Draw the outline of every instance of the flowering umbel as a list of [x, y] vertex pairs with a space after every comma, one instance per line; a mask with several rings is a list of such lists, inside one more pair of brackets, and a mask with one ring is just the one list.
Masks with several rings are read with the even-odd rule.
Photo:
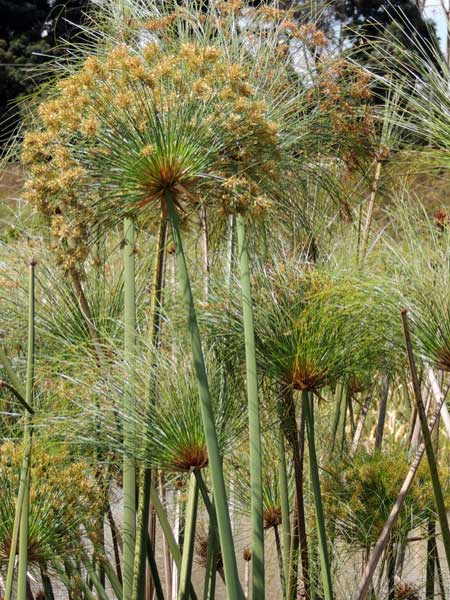
[[63, 250], [65, 266], [69, 268], [87, 255], [89, 245], [88, 231], [100, 224], [113, 224], [126, 214], [144, 214], [141, 209], [164, 208], [164, 191], [171, 191], [178, 205], [193, 206], [206, 200], [220, 204], [224, 210], [249, 210], [262, 211], [271, 203], [261, 190], [264, 178], [276, 180], [276, 159], [279, 154], [279, 125], [272, 117], [270, 108], [257, 87], [251, 84], [248, 66], [228, 60], [220, 48], [197, 43], [180, 43], [171, 51], [163, 50], [154, 40], [137, 52], [124, 45], [116, 47], [103, 58], [93, 56], [86, 59], [78, 71], [57, 84], [54, 95], [39, 106], [39, 125], [24, 136], [23, 159], [29, 171], [25, 198], [39, 211], [50, 219], [55, 245]]

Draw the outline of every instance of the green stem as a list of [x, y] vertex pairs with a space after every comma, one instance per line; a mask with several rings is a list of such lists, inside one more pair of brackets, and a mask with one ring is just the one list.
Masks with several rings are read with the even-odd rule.
[[375, 443], [375, 449], [379, 450], [382, 444], [386, 415], [388, 398], [389, 394], [389, 377], [387, 373], [383, 377], [381, 394], [378, 417], [376, 436]]
[[10, 380], [12, 385], [17, 393], [22, 397], [25, 402], [26, 390], [12, 367], [11, 362], [4, 349], [1, 345], [0, 348], [0, 361]]
[[285, 567], [282, 560], [284, 560], [283, 555], [279, 533], [277, 524], [273, 528], [274, 532], [279, 568], [280, 580], [283, 600], [286, 600], [286, 594], [287, 590], [286, 590]]
[[5, 388], [9, 390], [15, 397], [26, 411], [32, 415], [34, 415], [34, 411], [17, 391], [13, 386], [4, 381], [0, 380], [0, 388], [4, 387]]
[[167, 190], [165, 196], [175, 249], [178, 270], [187, 317], [199, 394], [202, 417], [206, 440], [217, 515], [227, 588], [227, 597], [231, 600], [239, 600], [242, 596], [242, 591], [239, 580], [230, 519], [227, 502], [226, 490], [218, 441], [202, 348], [192, 292], [178, 224], [178, 219], [172, 194]]
[[338, 429], [340, 420], [341, 408], [343, 392], [343, 386], [341, 383], [337, 383], [335, 393], [335, 413], [333, 423], [332, 438], [332, 442], [330, 448], [330, 459], [332, 458], [334, 453]]
[[282, 539], [283, 561], [285, 571], [284, 576], [285, 587], [289, 577], [290, 547], [290, 539], [291, 535], [290, 528], [290, 519], [289, 496], [288, 480], [285, 449], [284, 438], [281, 428], [279, 431], [279, 443], [278, 447], [279, 453], [279, 489], [281, 509], [282, 527]]
[[298, 580], [298, 563], [300, 554], [304, 592], [306, 600], [311, 600], [310, 587], [310, 574], [308, 550], [308, 539], [306, 527], [304, 493], [304, 451], [305, 411], [301, 405], [300, 424], [297, 429], [296, 412], [292, 388], [288, 386], [284, 390], [281, 398], [280, 413], [281, 425], [284, 435], [292, 450], [294, 471], [295, 493], [294, 515], [291, 536], [289, 571], [289, 577], [287, 582], [288, 592], [288, 600], [294, 600], [297, 594]]
[[[150, 490], [150, 497], [164, 535], [173, 559], [178, 570], [181, 568], [182, 556], [178, 545], [175, 539], [174, 535], [163, 506], [159, 498], [153, 483], [151, 483]], [[191, 583], [190, 596], [192, 600], [197, 600], [197, 597]]]
[[405, 341], [416, 403], [426, 453], [429, 467], [435, 502], [441, 530], [442, 540], [449, 569], [450, 569], [450, 532], [445, 505], [442, 489], [440, 482], [436, 460], [424, 405], [413, 353], [411, 340], [408, 323], [407, 310], [403, 308], [402, 313], [402, 318]]
[[44, 564], [40, 564], [40, 569], [41, 579], [45, 595], [45, 600], [55, 600], [55, 597], [51, 580], [48, 573], [46, 563], [42, 563]]
[[[19, 543], [18, 580], [17, 591], [17, 600], [27, 600], [27, 594], [28, 546], [29, 522], [30, 488], [31, 475], [30, 464], [32, 429], [32, 421], [30, 413], [26, 411], [25, 416], [24, 441], [24, 453], [29, 454], [26, 459], [24, 455], [24, 463], [26, 462], [27, 468], [24, 474], [24, 487], [20, 520]], [[29, 285], [29, 306], [28, 329], [27, 365], [26, 380], [25, 401], [31, 408], [33, 405], [34, 381], [35, 338], [35, 261], [30, 262]]]
[[426, 566], [425, 600], [433, 600], [434, 598], [435, 581], [436, 559], [436, 540], [435, 521], [431, 518], [427, 524], [428, 536], [427, 541]]
[[346, 443], [346, 434], [347, 412], [349, 398], [348, 385], [344, 385], [343, 388], [341, 401], [339, 421], [338, 428], [340, 436], [339, 451], [339, 457], [342, 458], [343, 456]]
[[264, 568], [264, 529], [263, 506], [262, 477], [262, 459], [257, 375], [255, 339], [250, 276], [250, 266], [248, 246], [244, 216], [237, 214], [237, 227], [241, 290], [242, 296], [246, 363], [249, 435], [250, 475], [252, 539], [251, 549], [252, 553], [252, 598], [264, 599], [265, 595]]
[[208, 533], [208, 542], [206, 564], [205, 570], [204, 587], [203, 600], [214, 600], [215, 596], [215, 590], [217, 566], [217, 557], [219, 548], [217, 535], [212, 524], [210, 522]]
[[[146, 543], [147, 553], [147, 557], [149, 564], [150, 574], [151, 578], [154, 588], [154, 595], [156, 598], [156, 600], [164, 600], [164, 595], [155, 557], [155, 553], [153, 545], [150, 536], [147, 531]], [[153, 598], [153, 594], [151, 592], [150, 596]]]
[[179, 600], [188, 600], [188, 595], [191, 578], [193, 560], [198, 504], [198, 485], [194, 472], [190, 476], [188, 498], [186, 512], [186, 520], [181, 567], [180, 572], [180, 579], [178, 597]]
[[[215, 543], [214, 547], [216, 552], [214, 560], [214, 565], [217, 565], [217, 555], [220, 550], [219, 537], [219, 532], [215, 507], [214, 503], [209, 497], [207, 488], [201, 472], [201, 470], [196, 470], [195, 473], [200, 492], [209, 517], [210, 531], [215, 537]], [[219, 570], [219, 574], [224, 582], [223, 570]], [[215, 572], [214, 574], [214, 586], [215, 584]]]
[[124, 420], [123, 495], [123, 600], [129, 600], [132, 596], [135, 542], [136, 536], [136, 473], [135, 462], [132, 456], [132, 451], [134, 435], [133, 410], [133, 391], [131, 382], [132, 374], [131, 368], [135, 354], [136, 336], [136, 304], [135, 281], [135, 225], [131, 219], [125, 217], [124, 224], [123, 272], [124, 276], [124, 358], [129, 374], [129, 379], [125, 386], [123, 404]]
[[210, 522], [212, 526], [213, 530], [217, 536], [219, 536], [219, 532], [218, 528], [217, 517], [214, 505], [212, 501], [210, 500], [205, 482], [202, 475], [201, 470], [196, 470], [195, 474], [205, 507], [207, 510]]
[[[149, 337], [148, 341], [149, 361], [151, 366], [148, 387], [148, 411], [152, 409], [154, 403], [156, 380], [156, 369], [155, 358], [158, 345], [161, 316], [161, 305], [163, 286], [164, 258], [164, 251], [166, 239], [167, 220], [161, 215], [158, 233], [154, 267], [153, 271], [152, 292], [149, 319]], [[144, 468], [143, 482], [140, 488], [137, 519], [137, 532], [134, 562], [133, 600], [138, 600], [144, 596], [145, 582], [145, 576], [146, 538], [148, 530], [150, 485], [152, 476], [151, 469]]]
[[65, 572], [60, 568], [56, 567], [58, 574], [59, 579], [64, 583], [71, 598], [70, 593], [74, 577], [78, 578], [77, 579], [77, 583], [83, 588], [83, 592], [85, 600], [98, 600], [94, 594], [89, 587], [84, 577], [82, 576], [78, 576], [78, 572], [76, 566], [67, 559], [64, 563], [65, 568]]
[[100, 579], [97, 573], [91, 564], [87, 557], [84, 562], [88, 575], [94, 586], [96, 590], [99, 600], [109, 600], [108, 596], [103, 585], [102, 584]]
[[438, 577], [439, 588], [440, 592], [440, 600], [446, 600], [447, 597], [446, 594], [442, 571], [439, 558], [439, 554], [436, 546], [435, 551], [435, 555], [436, 569]]
[[324, 515], [320, 487], [320, 482], [316, 451], [314, 425], [312, 409], [313, 398], [311, 393], [305, 390], [302, 394], [302, 399], [305, 412], [305, 416], [307, 433], [311, 479], [316, 515], [321, 572], [324, 591], [324, 596], [325, 600], [333, 600], [331, 569], [328, 551], [326, 535]]
[[122, 585], [113, 567], [109, 561], [105, 556], [101, 562], [101, 564], [114, 592], [116, 596], [119, 600], [122, 598], [123, 592]]
[[395, 600], [396, 595], [395, 590], [395, 568], [396, 560], [394, 540], [391, 537], [387, 550], [386, 565], [388, 588], [388, 600]]
[[21, 517], [21, 515], [27, 483], [30, 461], [32, 436], [30, 435], [27, 440], [27, 446], [25, 447], [19, 482], [19, 488], [15, 510], [15, 514], [11, 539], [10, 550], [7, 573], [5, 588], [5, 600], [11, 600], [14, 575], [14, 571]]

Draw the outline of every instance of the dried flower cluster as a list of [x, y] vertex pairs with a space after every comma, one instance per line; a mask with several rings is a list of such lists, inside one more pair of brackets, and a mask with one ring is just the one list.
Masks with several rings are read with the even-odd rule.
[[[33, 464], [31, 470], [31, 484], [30, 493], [31, 511], [30, 516], [29, 561], [39, 564], [61, 551], [72, 555], [78, 550], [80, 527], [85, 527], [88, 533], [95, 530], [98, 516], [102, 514], [103, 506], [103, 494], [97, 481], [90, 474], [90, 465], [81, 459], [75, 462], [69, 459], [67, 451], [61, 447], [58, 456], [58, 461], [42, 447], [35, 447], [33, 451]], [[23, 453], [23, 447], [7, 441], [0, 448], [0, 479], [4, 485], [2, 501], [2, 514], [10, 516], [3, 522], [2, 527], [12, 529], [14, 513], [8, 511], [7, 505], [13, 507], [15, 499]], [[0, 557], [4, 562], [9, 557], [9, 536], [4, 533], [1, 537]]]
[[271, 203], [261, 190], [261, 179], [276, 180], [280, 124], [273, 119], [268, 105], [251, 81], [249, 70], [245, 65], [230, 61], [219, 48], [191, 43], [181, 43], [170, 53], [152, 41], [138, 52], [123, 45], [115, 48], [103, 59], [92, 57], [87, 59], [77, 73], [58, 82], [54, 95], [39, 107], [39, 125], [24, 136], [23, 159], [30, 173], [26, 186], [26, 198], [36, 210], [50, 219], [54, 247], [62, 251], [65, 269], [69, 269], [86, 257], [89, 247], [88, 232], [105, 219], [112, 221], [125, 213], [147, 205], [157, 205], [167, 189], [187, 203], [205, 201], [198, 195], [201, 188], [206, 188], [209, 199], [219, 200], [225, 210], [253, 210], [261, 214]]
[[366, 150], [363, 155], [368, 156], [375, 150], [371, 147], [374, 134], [374, 119], [368, 102], [371, 98], [370, 77], [366, 72], [343, 59], [336, 59], [324, 60], [319, 66], [321, 73], [318, 83], [319, 89], [312, 90], [310, 94], [317, 93], [319, 110], [329, 119], [334, 138], [341, 147], [340, 152], [343, 159], [350, 168], [356, 164], [362, 148]]

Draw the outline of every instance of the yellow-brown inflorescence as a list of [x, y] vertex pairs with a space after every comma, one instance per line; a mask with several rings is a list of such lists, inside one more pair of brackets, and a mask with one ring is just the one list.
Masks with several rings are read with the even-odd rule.
[[[30, 493], [31, 503], [29, 549], [29, 562], [40, 564], [59, 552], [67, 552], [67, 556], [73, 557], [79, 549], [80, 527], [85, 527], [88, 534], [95, 534], [98, 521], [104, 510], [104, 492], [88, 463], [82, 460], [74, 461], [69, 458], [67, 450], [59, 447], [57, 458], [41, 447], [37, 446], [33, 450], [33, 464], [31, 470], [31, 484]], [[23, 453], [23, 448], [11, 442], [6, 442], [0, 448], [0, 479], [8, 484], [4, 490], [4, 510], [9, 501], [13, 507], [17, 488]], [[5, 530], [0, 542], [0, 559], [7, 561], [9, 554], [9, 544], [10, 538]], [[10, 522], [5, 522], [3, 526], [12, 528], [13, 516], [12, 511]]]
[[[54, 247], [62, 251], [66, 270], [83, 260], [89, 249], [88, 230], [103, 219], [147, 205], [158, 205], [167, 189], [185, 202], [217, 201], [223, 210], [254, 210], [258, 215], [271, 205], [254, 174], [260, 170], [259, 180], [269, 177], [276, 180], [280, 124], [273, 119], [268, 104], [252, 83], [248, 66], [229, 60], [218, 47], [181, 42], [174, 51], [163, 51], [155, 40], [137, 52], [124, 45], [113, 48], [105, 58], [91, 57], [86, 59], [78, 72], [60, 81], [52, 97], [39, 106], [37, 127], [24, 135], [23, 160], [29, 171], [25, 194], [27, 201], [50, 221]], [[207, 194], [200, 198], [198, 187], [209, 185]], [[123, 199], [118, 188], [124, 184]]]
[[[40, 105], [35, 128], [24, 136], [23, 159], [29, 171], [25, 198], [50, 221], [54, 247], [60, 250], [64, 267], [69, 270], [88, 255], [91, 232], [106, 222], [117, 222], [124, 214], [149, 215], [153, 206], [158, 212], [166, 189], [175, 195], [177, 204], [191, 205], [208, 202], [223, 212], [240, 211], [259, 217], [264, 215], [298, 178], [299, 169], [289, 164], [318, 151], [314, 139], [321, 130], [320, 151], [325, 154], [328, 143], [335, 157], [338, 143], [343, 149], [341, 155], [348, 164], [353, 162], [344, 140], [363, 141], [371, 138], [372, 124], [368, 113], [360, 110], [369, 95], [367, 78], [343, 61], [328, 60], [328, 41], [313, 23], [299, 23], [295, 12], [263, 4], [256, 8], [241, 0], [211, 4], [204, 12], [188, 6], [158, 10], [152, 17], [130, 21], [128, 35], [118, 37], [131, 43], [106, 44], [97, 54], [86, 59], [74, 73], [58, 82], [48, 98]], [[311, 67], [304, 67], [306, 77], [295, 71], [299, 56], [314, 56]]]

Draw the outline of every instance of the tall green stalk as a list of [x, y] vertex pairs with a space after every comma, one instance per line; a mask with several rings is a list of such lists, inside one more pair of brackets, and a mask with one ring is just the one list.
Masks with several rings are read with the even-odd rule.
[[311, 479], [316, 515], [318, 538], [318, 546], [320, 559], [322, 580], [323, 584], [325, 600], [333, 600], [331, 569], [327, 544], [324, 515], [321, 495], [319, 474], [316, 451], [314, 425], [312, 407], [313, 398], [311, 392], [305, 391], [302, 394], [302, 400], [305, 412], [306, 428], [307, 432], [309, 456]]
[[15, 514], [11, 539], [7, 573], [5, 588], [5, 600], [11, 600], [13, 584], [15, 563], [21, 519], [22, 509], [25, 496], [25, 492], [28, 486], [28, 477], [31, 453], [32, 437], [30, 434], [26, 440], [27, 445], [25, 446], [19, 482], [19, 488], [15, 510]]
[[276, 524], [273, 528], [274, 534], [279, 568], [280, 582], [282, 590], [282, 596], [283, 600], [286, 600], [287, 589], [286, 582], [286, 575], [283, 554], [281, 542], [278, 527]]
[[251, 289], [249, 252], [244, 217], [238, 213], [237, 218], [237, 230], [241, 291], [242, 295], [246, 364], [248, 407], [250, 468], [252, 542], [251, 546], [252, 554], [252, 598], [264, 600], [265, 595], [264, 568], [264, 528], [263, 505], [262, 476], [262, 459], [260, 425], [258, 391], [255, 340]]
[[[149, 319], [149, 337], [148, 344], [151, 368], [148, 386], [149, 411], [154, 403], [156, 378], [156, 369], [155, 360], [159, 337], [164, 266], [164, 251], [166, 238], [167, 222], [163, 215], [161, 215], [157, 243], [153, 275], [151, 305]], [[137, 533], [134, 560], [133, 594], [131, 600], [138, 600], [144, 596], [145, 578], [146, 539], [148, 531], [148, 523], [150, 511], [150, 489], [152, 473], [150, 468], [145, 468], [139, 494], [137, 521]]]
[[188, 600], [189, 596], [189, 589], [191, 578], [193, 560], [198, 504], [198, 495], [199, 490], [195, 474], [191, 472], [189, 483], [189, 489], [187, 506], [186, 511], [186, 523], [183, 547], [182, 559], [180, 573], [180, 579], [178, 597], [179, 600]]
[[308, 551], [308, 539], [306, 527], [304, 500], [304, 449], [305, 415], [304, 406], [301, 407], [300, 422], [298, 429], [297, 424], [296, 412], [292, 387], [286, 387], [282, 394], [280, 410], [281, 427], [285, 438], [288, 442], [292, 450], [295, 487], [295, 495], [294, 516], [291, 534], [289, 573], [287, 584], [288, 592], [288, 600], [295, 600], [298, 584], [298, 559], [300, 558], [302, 569], [302, 578], [305, 596], [306, 600], [310, 600], [310, 569]]
[[214, 600], [215, 596], [217, 565], [217, 558], [219, 550], [218, 537], [213, 525], [210, 522], [208, 532], [208, 540], [204, 582], [203, 600]]
[[129, 369], [129, 379], [126, 383], [124, 391], [123, 408], [125, 418], [124, 431], [123, 487], [123, 600], [129, 600], [132, 596], [134, 556], [136, 533], [136, 471], [135, 462], [131, 457], [135, 426], [131, 417], [133, 409], [133, 388], [131, 380], [132, 374], [131, 366], [135, 355], [136, 335], [136, 303], [135, 280], [135, 225], [132, 219], [125, 217], [124, 224], [123, 271], [124, 283], [124, 360]]
[[286, 588], [285, 592], [287, 593], [287, 584], [289, 577], [290, 549], [290, 537], [291, 539], [290, 524], [289, 493], [284, 438], [281, 428], [279, 434], [278, 446], [279, 454], [279, 491], [281, 508], [282, 528], [282, 540], [283, 562], [285, 571], [284, 578]]
[[416, 403], [426, 453], [429, 467], [435, 502], [440, 525], [443, 544], [449, 570], [450, 568], [450, 532], [442, 489], [439, 478], [437, 464], [425, 409], [422, 398], [421, 390], [412, 349], [412, 344], [409, 330], [407, 313], [406, 309], [402, 309], [402, 318], [405, 341]]
[[209, 463], [214, 495], [227, 589], [227, 597], [231, 600], [240, 600], [243, 595], [239, 580], [226, 493], [224, 477], [209, 388], [193, 297], [179, 229], [178, 220], [172, 193], [166, 190], [165, 196], [175, 249], [179, 277], [187, 318], [199, 394], [202, 417], [207, 446]]
[[[27, 600], [28, 543], [29, 515], [30, 493], [30, 483], [31, 477], [30, 466], [32, 428], [32, 421], [31, 414], [27, 411], [25, 415], [24, 440], [24, 467], [26, 464], [26, 470], [22, 473], [24, 490], [20, 518], [19, 545], [18, 579], [17, 592], [17, 600]], [[28, 406], [33, 406], [34, 379], [35, 337], [35, 261], [30, 262], [29, 281], [29, 300], [28, 333], [27, 361], [26, 382], [25, 400]]]

